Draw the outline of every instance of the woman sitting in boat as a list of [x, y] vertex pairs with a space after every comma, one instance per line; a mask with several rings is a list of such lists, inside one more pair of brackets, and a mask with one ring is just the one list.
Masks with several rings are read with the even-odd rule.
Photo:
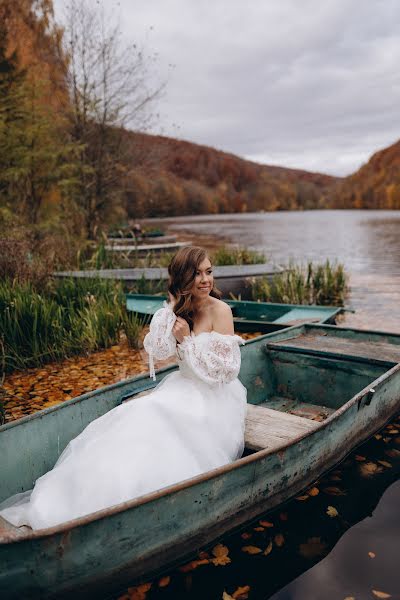
[[243, 453], [246, 404], [246, 390], [237, 377], [240, 369], [240, 344], [244, 341], [234, 334], [232, 314], [229, 306], [222, 301], [214, 283], [211, 263], [204, 249], [192, 246], [180, 249], [169, 264], [169, 303], [155, 313], [144, 341], [144, 346], [149, 355], [150, 375], [155, 379], [154, 360], [175, 357], [180, 369], [169, 374], [148, 394], [120, 405], [89, 424], [64, 450], [53, 469], [38, 479], [33, 490], [14, 497], [2, 504], [0, 515], [16, 526], [27, 525], [35, 529], [50, 527], [154, 491], [236, 460]]

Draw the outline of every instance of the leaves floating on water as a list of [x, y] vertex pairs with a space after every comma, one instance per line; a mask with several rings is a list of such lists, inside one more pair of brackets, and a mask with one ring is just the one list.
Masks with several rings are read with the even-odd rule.
[[119, 600], [146, 600], [147, 592], [151, 589], [152, 583], [146, 583], [133, 587], [129, 587], [126, 594], [120, 597]]
[[330, 486], [322, 489], [323, 492], [329, 495], [340, 496], [345, 496], [346, 494], [346, 492], [345, 492], [339, 488], [334, 486]]
[[229, 551], [227, 547], [222, 544], [218, 544], [213, 548], [212, 553], [215, 558], [211, 559], [211, 562], [216, 566], [224, 566], [230, 563], [232, 561], [231, 560], [228, 555]]
[[387, 461], [383, 460], [378, 460], [377, 462], [385, 467], [390, 468], [392, 467], [392, 464]]
[[384, 599], [391, 598], [391, 594], [386, 593], [378, 590], [372, 590], [372, 592], [375, 596], [376, 597], [380, 599]]
[[203, 559], [198, 559], [191, 561], [188, 563], [180, 567], [179, 570], [184, 573], [187, 573], [192, 571], [202, 565], [208, 564], [210, 563], [210, 559], [205, 558]]
[[319, 556], [323, 556], [326, 552], [327, 548], [327, 544], [321, 541], [321, 537], [312, 537], [307, 540], [307, 542], [299, 545], [299, 551], [300, 555], [307, 559], [313, 559]]
[[359, 465], [360, 472], [363, 477], [369, 477], [383, 471], [383, 467], [382, 467], [371, 461], [370, 462], [364, 463]]
[[327, 515], [333, 518], [338, 516], [338, 512], [336, 508], [332, 506], [328, 506], [326, 512]]
[[250, 545], [242, 547], [242, 551], [248, 554], [252, 555], [256, 554], [260, 554], [262, 552], [261, 548], [255, 546]]
[[400, 457], [400, 451], [394, 448], [390, 448], [392, 449], [385, 449], [384, 453], [391, 458], [396, 458]]
[[238, 587], [232, 595], [229, 594], [224, 590], [222, 597], [222, 600], [247, 600], [250, 589], [251, 589], [250, 586], [241, 586], [243, 587]]
[[364, 456], [359, 455], [355, 455], [355, 460], [359, 462], [362, 462], [366, 460], [366, 457]]
[[309, 494], [307, 495], [314, 497], [318, 495], [319, 493], [319, 489], [316, 487], [312, 487], [307, 493]]
[[265, 528], [271, 528], [275, 525], [272, 522], [264, 520], [260, 520], [259, 523], [259, 524]]
[[265, 556], [269, 555], [272, 550], [273, 546], [271, 539], [268, 545], [264, 551], [263, 553]]

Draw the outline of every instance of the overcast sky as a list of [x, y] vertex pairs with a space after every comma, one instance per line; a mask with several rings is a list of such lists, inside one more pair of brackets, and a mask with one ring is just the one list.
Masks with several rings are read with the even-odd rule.
[[[371, 154], [400, 138], [400, 0], [235, 0], [104, 0], [105, 7], [118, 7], [124, 36], [145, 44], [148, 52], [159, 52], [157, 76], [167, 82], [166, 90], [157, 107], [161, 117], [151, 131], [211, 146], [262, 163], [294, 167], [346, 176], [366, 162]], [[67, 0], [55, 0], [57, 15]]]

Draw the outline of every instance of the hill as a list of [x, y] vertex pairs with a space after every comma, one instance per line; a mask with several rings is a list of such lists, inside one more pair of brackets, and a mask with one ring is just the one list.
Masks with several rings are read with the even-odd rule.
[[356, 172], [339, 182], [334, 191], [332, 201], [335, 208], [393, 209], [400, 209], [400, 140], [390, 146], [373, 154], [369, 161]]
[[126, 171], [126, 208], [129, 216], [159, 216], [204, 213], [288, 210], [299, 209], [322, 208], [326, 206], [328, 192], [340, 179], [327, 175], [275, 166], [262, 165], [209, 147], [167, 137], [123, 131], [125, 154], [124, 160]]

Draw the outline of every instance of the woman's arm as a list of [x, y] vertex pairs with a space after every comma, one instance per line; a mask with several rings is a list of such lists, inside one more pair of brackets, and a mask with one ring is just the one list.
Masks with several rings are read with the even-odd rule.
[[164, 307], [158, 310], [153, 316], [150, 326], [149, 332], [144, 339], [144, 347], [149, 356], [149, 361], [150, 375], [155, 381], [154, 359], [161, 360], [168, 358], [176, 354], [176, 340], [172, 332], [176, 320], [176, 316], [173, 312], [171, 305], [164, 303]]

